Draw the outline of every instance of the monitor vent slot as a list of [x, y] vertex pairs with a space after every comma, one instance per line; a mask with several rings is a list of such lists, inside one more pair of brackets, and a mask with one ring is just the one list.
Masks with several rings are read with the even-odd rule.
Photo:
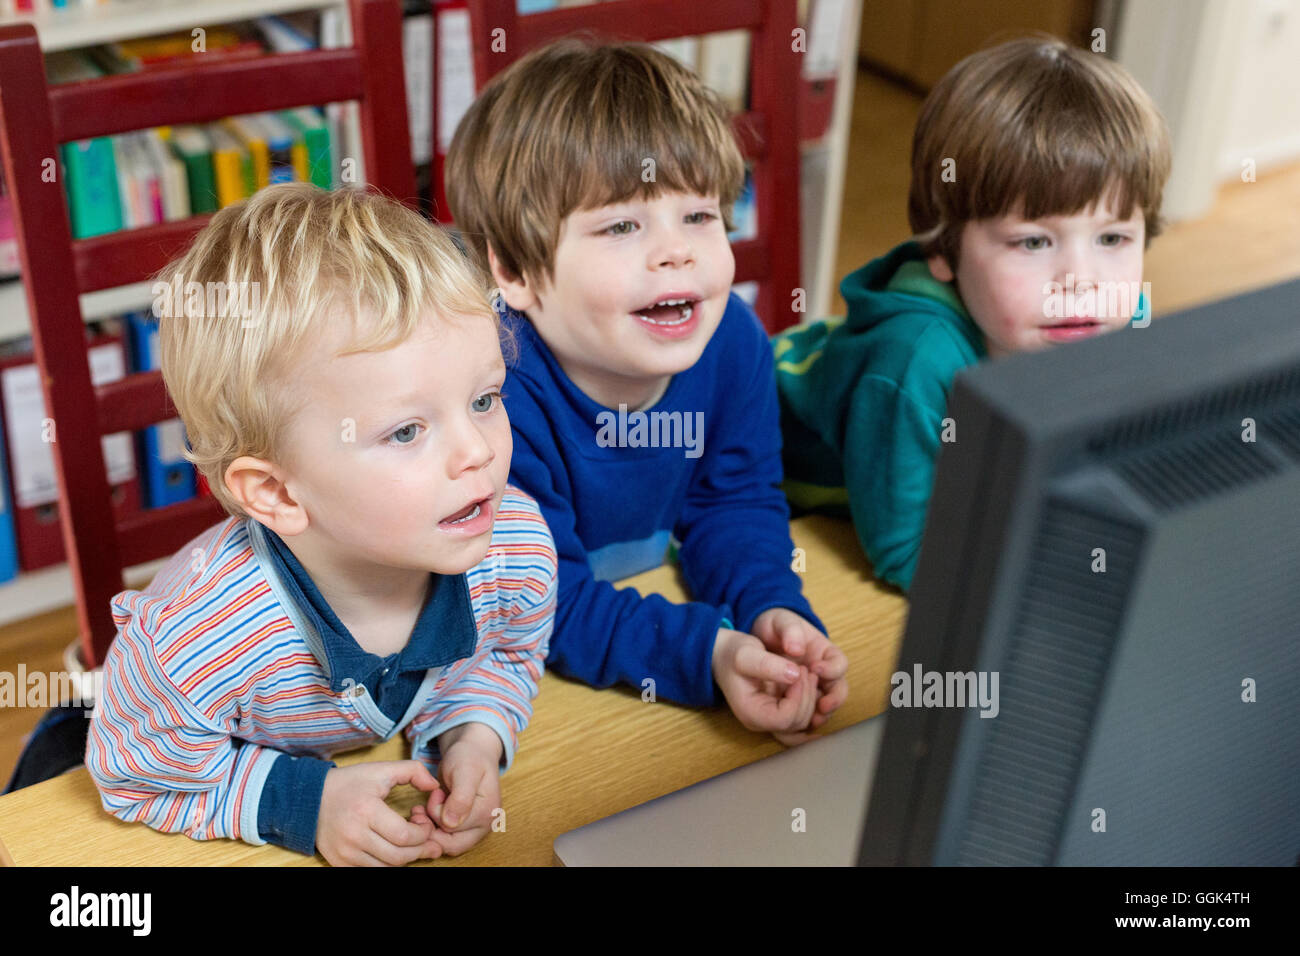
[[[999, 714], [988, 722], [983, 750], [979, 754], [969, 813], [955, 862], [960, 865], [1045, 865], [1053, 862], [1063, 822], [1087, 748], [1093, 719], [1143, 541], [1137, 528], [1097, 515], [1073, 502], [1050, 498], [1034, 544], [1026, 582], [999, 675]], [[1105, 573], [1093, 572], [1096, 548], [1105, 550]], [[974, 715], [968, 718], [978, 724], [987, 720]]]
[[1232, 387], [1206, 393], [1192, 400], [1184, 400], [1122, 420], [1088, 441], [1088, 449], [1093, 452], [1108, 453], [1145, 445], [1207, 423], [1234, 416], [1238, 422], [1242, 416], [1250, 414], [1249, 409], [1260, 409], [1283, 402], [1292, 403], [1300, 402], [1300, 368], [1290, 368], [1281, 372]]
[[1182, 442], [1168, 444], [1118, 462], [1114, 468], [1141, 495], [1158, 508], [1167, 510], [1194, 502], [1268, 476], [1278, 471], [1278, 463], [1259, 442], [1245, 442], [1239, 429], [1194, 437]]
[[1264, 417], [1259, 424], [1259, 440], [1274, 442], [1284, 450], [1292, 459], [1300, 461], [1300, 404], [1296, 404]]

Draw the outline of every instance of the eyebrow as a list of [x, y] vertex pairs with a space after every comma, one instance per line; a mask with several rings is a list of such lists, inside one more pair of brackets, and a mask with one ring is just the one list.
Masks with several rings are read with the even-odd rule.
[[626, 201], [625, 202], [613, 203], [598, 208], [579, 211], [573, 215], [583, 224], [594, 224], [608, 218], [626, 217], [637, 213], [642, 207]]
[[[476, 377], [481, 379], [505, 374], [507, 370], [503, 359], [498, 358], [484, 366], [479, 371]], [[423, 396], [419, 393], [409, 393], [397, 397], [390, 404], [394, 406], [399, 407], [419, 406]]]

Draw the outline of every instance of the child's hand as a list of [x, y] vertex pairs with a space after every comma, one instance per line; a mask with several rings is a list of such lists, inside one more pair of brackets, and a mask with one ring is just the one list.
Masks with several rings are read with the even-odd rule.
[[441, 790], [432, 792], [425, 806], [412, 808], [412, 822], [419, 823], [428, 820], [437, 825], [430, 836], [448, 856], [458, 855], [473, 847], [490, 831], [494, 812], [500, 805], [499, 765], [502, 753], [502, 743], [496, 732], [484, 724], [471, 723], [456, 727], [439, 737], [439, 746], [443, 755], [439, 768], [443, 782], [450, 791], [446, 796]]
[[817, 697], [817, 676], [809, 670], [765, 649], [761, 641], [753, 635], [724, 628], [718, 630], [713, 651], [713, 674], [732, 711], [744, 726], [751, 730], [772, 732], [787, 747], [811, 738], [811, 734], [801, 733], [807, 728], [813, 715]]
[[365, 763], [329, 770], [325, 778], [315, 838], [316, 847], [331, 865], [399, 866], [421, 858], [437, 858], [444, 850], [432, 838], [435, 829], [427, 822], [407, 821], [384, 802], [390, 791], [399, 784], [408, 784], [426, 791], [439, 792], [439, 783], [425, 766], [414, 760]]
[[794, 661], [808, 667], [819, 678], [819, 697], [810, 725], [814, 730], [825, 724], [831, 715], [847, 698], [848, 684], [846, 677], [848, 665], [846, 655], [820, 631], [804, 618], [792, 611], [784, 608], [771, 608], [758, 615], [751, 630], [770, 651], [782, 654]]

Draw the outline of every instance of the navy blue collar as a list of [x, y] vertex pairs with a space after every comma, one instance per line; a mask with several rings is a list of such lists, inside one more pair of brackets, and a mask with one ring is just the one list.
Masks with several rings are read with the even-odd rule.
[[302, 614], [308, 618], [321, 636], [332, 692], [339, 693], [350, 683], [365, 684], [378, 671], [388, 668], [398, 672], [423, 671], [444, 666], [470, 656], [477, 645], [477, 630], [466, 575], [431, 575], [429, 592], [406, 645], [400, 652], [385, 658], [363, 650], [331, 608], [295, 555], [275, 532], [263, 526], [272, 559], [281, 578]]

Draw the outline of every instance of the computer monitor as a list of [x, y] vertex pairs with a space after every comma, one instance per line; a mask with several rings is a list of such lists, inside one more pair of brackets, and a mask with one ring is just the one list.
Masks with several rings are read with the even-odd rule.
[[943, 445], [861, 843], [860, 861], [867, 864], [1294, 865], [1300, 857], [1300, 282], [1291, 282], [1080, 343], [983, 364], [959, 375], [949, 398], [950, 442]]

